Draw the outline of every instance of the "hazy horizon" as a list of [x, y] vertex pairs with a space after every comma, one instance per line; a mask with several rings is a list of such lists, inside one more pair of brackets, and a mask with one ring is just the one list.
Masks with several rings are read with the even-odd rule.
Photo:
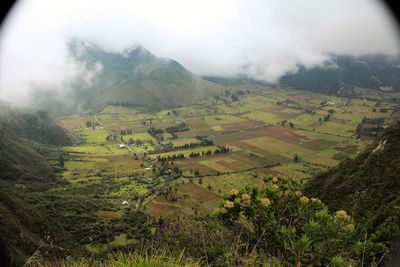
[[252, 78], [273, 82], [289, 71], [296, 71], [299, 64], [309, 67], [320, 65], [329, 58], [328, 53], [358, 55], [379, 53], [399, 56], [399, 38], [395, 23], [384, 6], [377, 0], [335, 1], [328, 2], [314, 1], [182, 1], [176, 0], [170, 1], [51, 1], [23, 0], [16, 3], [3, 24], [0, 33], [0, 98], [13, 102], [23, 102], [31, 88], [43, 86], [62, 89], [65, 80], [80, 74], [84, 70], [75, 62], [68, 57], [67, 42], [73, 38], [89, 41], [108, 51], [121, 52], [140, 44], [158, 57], [172, 58], [197, 75], [209, 75], [227, 77], [244, 74]]

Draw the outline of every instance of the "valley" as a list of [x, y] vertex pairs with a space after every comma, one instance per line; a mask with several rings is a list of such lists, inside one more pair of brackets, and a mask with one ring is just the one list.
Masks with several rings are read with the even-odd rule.
[[399, 115], [398, 94], [365, 94], [362, 98], [332, 96], [283, 88], [278, 89], [237, 86], [221, 92], [216, 96], [206, 98], [194, 105], [152, 112], [130, 107], [124, 104], [109, 106], [97, 113], [79, 114], [58, 118], [59, 123], [79, 140], [75, 145], [62, 147], [67, 153], [59, 163], [64, 169], [59, 173], [60, 181], [47, 189], [45, 200], [51, 197], [54, 211], [61, 215], [67, 229], [90, 253], [101, 253], [116, 247], [128, 248], [137, 245], [147, 233], [150, 224], [170, 218], [212, 214], [220, 205], [222, 198], [229, 190], [249, 186], [261, 186], [266, 176], [286, 177], [303, 183], [309, 178], [336, 165], [342, 160], [354, 157], [367, 146], [389, 124], [397, 120]]

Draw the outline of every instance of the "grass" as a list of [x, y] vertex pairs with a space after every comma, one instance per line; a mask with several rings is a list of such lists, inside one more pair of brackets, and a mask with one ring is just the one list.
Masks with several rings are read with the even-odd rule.
[[314, 128], [312, 125], [312, 124], [317, 123], [319, 118], [317, 115], [303, 114], [294, 118], [290, 119], [290, 122], [294, 123], [295, 127], [295, 128], [299, 128], [308, 130], [312, 130]]
[[76, 152], [80, 153], [96, 155], [100, 156], [109, 155], [119, 155], [130, 154], [129, 150], [125, 149], [121, 149], [115, 144], [111, 145], [83, 145], [67, 147], [66, 146], [65, 150], [71, 152]]
[[230, 168], [221, 164], [222, 163], [224, 162], [229, 164], [230, 163], [235, 163], [236, 161], [236, 160], [230, 157], [222, 157], [224, 158], [219, 158], [212, 160], [203, 160], [199, 161], [199, 164], [201, 164], [213, 169], [219, 172], [223, 172], [222, 173], [231, 171], [234, 170]]
[[134, 181], [131, 181], [129, 184], [124, 186], [120, 187], [118, 191], [111, 192], [110, 196], [124, 197], [128, 197], [128, 198], [133, 195], [141, 196], [142, 195], [146, 194], [148, 190], [144, 184], [140, 184]]
[[115, 239], [111, 242], [108, 244], [111, 245], [113, 247], [122, 247], [131, 245], [140, 243], [139, 242], [139, 241], [135, 239], [129, 239], [126, 234], [122, 234], [120, 235], [115, 237]]
[[295, 153], [301, 156], [309, 155], [315, 152], [306, 148], [300, 145], [295, 144], [291, 144], [277, 139], [266, 136], [260, 137], [250, 139], [246, 139], [241, 142], [260, 148], [262, 150], [276, 154], [287, 158], [292, 159]]
[[207, 125], [211, 126], [228, 124], [242, 122], [246, 120], [244, 119], [236, 116], [228, 115], [213, 115], [211, 116], [205, 116], [204, 119]]
[[[162, 251], [155, 251], [153, 252], [136, 252], [124, 253], [120, 252], [114, 253], [109, 255], [107, 259], [102, 261], [97, 261], [93, 259], [88, 259], [82, 258], [78, 260], [66, 260], [59, 262], [55, 265], [62, 267], [134, 267], [197, 267], [201, 266], [201, 261], [195, 260], [188, 258], [184, 258], [183, 253], [177, 256], [172, 256]], [[52, 262], [48, 263], [40, 264], [40, 266], [54, 266]]]
[[173, 140], [171, 141], [174, 147], [175, 146], [182, 146], [186, 144], [197, 143], [201, 142], [198, 139], [194, 138], [180, 138], [182, 139]]
[[320, 132], [339, 136], [350, 137], [354, 135], [355, 135], [356, 126], [344, 124], [337, 123], [329, 121], [325, 122], [319, 126], [318, 126], [316, 130]]
[[276, 115], [270, 113], [259, 111], [253, 111], [242, 116], [248, 119], [259, 121], [263, 122], [263, 123], [275, 125], [281, 121]]
[[234, 189], [243, 188], [246, 186], [260, 185], [263, 183], [261, 175], [260, 177], [253, 172], [243, 172], [239, 173], [231, 173], [222, 175], [214, 176], [207, 176], [202, 178], [202, 182], [201, 186], [207, 188], [210, 184], [212, 191], [222, 195], [229, 192], [229, 190]]
[[81, 135], [87, 143], [99, 143], [106, 142], [106, 138], [109, 134], [100, 126], [96, 126], [95, 129], [93, 129], [89, 127], [81, 129], [79, 133], [78, 131], [78, 135]]

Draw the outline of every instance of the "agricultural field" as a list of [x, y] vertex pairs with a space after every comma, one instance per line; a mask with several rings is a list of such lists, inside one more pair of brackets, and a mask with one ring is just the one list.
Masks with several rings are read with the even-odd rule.
[[[354, 157], [389, 123], [398, 118], [399, 104], [384, 97], [379, 98], [375, 96], [373, 100], [346, 98], [283, 89], [275, 91], [261, 90], [244, 94], [236, 101], [229, 101], [224, 98], [205, 100], [194, 106], [159, 111], [154, 113], [118, 106], [109, 106], [95, 114], [85, 114], [59, 118], [60, 123], [81, 142], [63, 149], [68, 155], [64, 160], [63, 170], [60, 174], [66, 185], [54, 190], [59, 193], [63, 190], [75, 195], [90, 194], [95, 199], [102, 198], [98, 205], [92, 203], [92, 216], [111, 229], [121, 228], [133, 213], [141, 211], [157, 219], [173, 216], [189, 216], [197, 214], [210, 214], [218, 206], [223, 195], [231, 189], [247, 186], [263, 186], [263, 178], [268, 175], [283, 176], [297, 180], [305, 180], [321, 171], [336, 165], [342, 160]], [[137, 245], [138, 241], [133, 235], [122, 235], [118, 230], [110, 230], [110, 236], [97, 242], [82, 241], [88, 251], [98, 253], [117, 246]], [[72, 210], [66, 210], [66, 216], [78, 216]]]

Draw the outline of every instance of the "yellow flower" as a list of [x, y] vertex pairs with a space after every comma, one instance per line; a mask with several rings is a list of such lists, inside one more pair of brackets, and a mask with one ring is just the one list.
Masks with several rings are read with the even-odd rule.
[[230, 201], [226, 201], [224, 205], [225, 208], [230, 209], [234, 207], [234, 203]]
[[350, 215], [348, 215], [346, 211], [342, 210], [338, 210], [340, 211], [336, 211], [336, 215], [335, 216], [336, 218], [345, 220], [350, 221], [351, 219]]
[[272, 180], [273, 183], [277, 183], [279, 181], [278, 177], [273, 177]]
[[347, 230], [351, 231], [352, 233], [355, 229], [355, 228], [353, 224], [350, 224], [346, 225]]
[[317, 198], [312, 198], [310, 199], [312, 203], [314, 203], [321, 204], [321, 200]]
[[229, 192], [230, 197], [231, 196], [235, 196], [239, 194], [239, 191], [235, 189], [231, 189]]
[[298, 197], [302, 196], [302, 192], [298, 191], [295, 191], [295, 195]]
[[271, 203], [270, 199], [266, 198], [264, 198], [260, 200], [261, 204], [266, 207], [270, 206], [271, 204]]
[[303, 197], [300, 197], [300, 202], [303, 204], [308, 204], [309, 202], [309, 198], [305, 196], [301, 196]]
[[244, 204], [249, 204], [251, 200], [250, 196], [247, 194], [242, 194], [242, 197], [241, 198]]
[[234, 202], [238, 204], [242, 201], [241, 200], [240, 198], [235, 198]]
[[277, 191], [279, 188], [279, 186], [275, 184], [271, 186], [271, 189], [275, 191]]

